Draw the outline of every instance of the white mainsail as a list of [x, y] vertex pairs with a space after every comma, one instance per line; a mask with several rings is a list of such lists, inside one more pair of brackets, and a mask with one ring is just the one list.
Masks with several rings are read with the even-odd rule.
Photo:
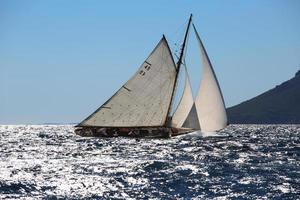
[[201, 53], [203, 69], [202, 72], [202, 77], [201, 82], [195, 102], [197, 112], [200, 126], [202, 131], [206, 131], [210, 132], [219, 130], [227, 126], [227, 118], [224, 100], [214, 71], [207, 54], [203, 44], [197, 31], [193, 24], [194, 31], [198, 40]]
[[161, 126], [165, 125], [167, 116], [168, 114], [174, 86], [176, 74], [176, 69], [170, 49], [164, 36], [150, 55], [130, 80], [124, 85], [106, 102], [98, 109], [86, 119], [79, 124], [79, 126], [119, 127], [138, 127]]
[[181, 128], [186, 120], [194, 103], [194, 101], [188, 73], [186, 67], [185, 68], [185, 85], [183, 93], [179, 103], [172, 117], [172, 119], [171, 126], [174, 127]]

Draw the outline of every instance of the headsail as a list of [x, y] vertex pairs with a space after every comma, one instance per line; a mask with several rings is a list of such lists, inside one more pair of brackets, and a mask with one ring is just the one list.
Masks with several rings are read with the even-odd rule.
[[189, 114], [191, 109], [194, 104], [194, 101], [188, 73], [186, 67], [185, 68], [185, 84], [183, 93], [180, 101], [172, 117], [172, 127], [174, 127], [181, 128], [188, 117]]
[[169, 107], [170, 105], [175, 79], [177, 73], [173, 58], [165, 37], [163, 37], [150, 55], [130, 80], [124, 85], [106, 102], [85, 120], [81, 122], [78, 126], [88, 126], [111, 127], [138, 127], [161, 126], [165, 125]]
[[182, 127], [187, 128], [189, 128], [195, 130], [200, 130], [201, 128], [200, 126], [198, 117], [196, 107], [194, 101], [191, 109], [185, 121], [182, 126]]
[[[175, 78], [174, 86], [172, 94], [170, 107], [168, 113], [170, 114], [172, 104], [175, 96], [177, 83], [179, 77], [178, 75], [180, 71], [181, 67], [182, 63], [183, 65], [184, 56], [186, 48], [187, 38], [188, 40], [189, 31], [192, 20], [192, 14], [191, 14], [189, 19], [188, 24], [186, 28], [185, 34], [182, 46], [181, 45], [181, 50], [177, 63], [177, 72]], [[167, 125], [172, 127], [173, 119], [172, 121], [173, 116], [170, 118], [168, 119], [172, 119], [167, 121]], [[187, 74], [187, 71], [186, 72]]]
[[198, 89], [198, 94], [196, 98], [195, 103], [202, 132], [203, 131], [216, 131], [221, 129], [227, 126], [227, 117], [225, 108], [225, 104], [223, 98], [217, 79], [210, 61], [203, 44], [197, 31], [193, 23], [194, 31], [198, 40], [201, 53], [202, 60], [203, 66], [203, 71], [202, 78], [199, 90]]

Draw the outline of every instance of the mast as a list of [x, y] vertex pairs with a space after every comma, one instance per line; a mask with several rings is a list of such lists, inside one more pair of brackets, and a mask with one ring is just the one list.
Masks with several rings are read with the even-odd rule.
[[[191, 13], [189, 20], [185, 34], [184, 39], [181, 50], [179, 58], [177, 64], [177, 72], [178, 72], [179, 72], [181, 64], [182, 64], [183, 56], [184, 56], [184, 52], [185, 48], [188, 35], [190, 26], [192, 19], [192, 15]], [[176, 79], [176, 83], [177, 81], [177, 79], [178, 73], [177, 74]]]
[[171, 119], [169, 119], [169, 115], [171, 110], [171, 106], [173, 102], [175, 93], [175, 90], [177, 83], [178, 76], [182, 62], [184, 55], [185, 48], [188, 35], [192, 19], [192, 14], [191, 14], [189, 19], [187, 27], [185, 33], [184, 40], [182, 45], [180, 54], [179, 58], [177, 62], [177, 71], [176, 75], [173, 89], [172, 94], [171, 100], [170, 103], [168, 110], [168, 112], [165, 124], [168, 126], [169, 125], [171, 125]]

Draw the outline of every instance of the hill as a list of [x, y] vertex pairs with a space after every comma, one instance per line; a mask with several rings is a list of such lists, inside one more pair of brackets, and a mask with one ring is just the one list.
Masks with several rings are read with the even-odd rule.
[[234, 123], [253, 124], [300, 124], [300, 69], [295, 75], [295, 77], [268, 91], [260, 95], [242, 103], [227, 109], [228, 118], [230, 123]]

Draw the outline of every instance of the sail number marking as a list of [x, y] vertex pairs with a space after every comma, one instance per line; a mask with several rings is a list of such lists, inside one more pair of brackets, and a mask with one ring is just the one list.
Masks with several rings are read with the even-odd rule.
[[140, 70], [139, 74], [143, 76], [145, 75], [146, 71], [149, 71], [151, 67], [151, 63], [150, 63], [146, 61], [145, 60], [146, 66], [145, 64], [144, 69]]

